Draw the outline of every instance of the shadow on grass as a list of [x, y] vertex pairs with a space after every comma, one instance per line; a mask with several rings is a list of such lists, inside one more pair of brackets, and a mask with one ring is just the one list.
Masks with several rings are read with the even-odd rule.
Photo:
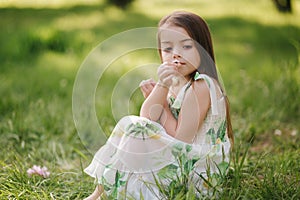
[[21, 59], [23, 62], [29, 58], [33, 60], [37, 58], [41, 53], [48, 50], [62, 53], [75, 52], [77, 55], [90, 50], [100, 42], [117, 33], [133, 28], [148, 26], [156, 26], [157, 20], [152, 19], [136, 11], [131, 11], [125, 12], [112, 7], [100, 4], [91, 6], [78, 6], [67, 8], [60, 8], [56, 9], [48, 8], [37, 9], [29, 8], [4, 8], [0, 9], [0, 25], [2, 28], [0, 35], [1, 48], [0, 46], [0, 58], [2, 62], [16, 62]]
[[[33, 59], [37, 57], [39, 53], [47, 50], [65, 53], [71, 50], [79, 54], [87, 48], [92, 46], [86, 42], [96, 43], [103, 40], [113, 35], [126, 30], [139, 27], [156, 26], [159, 19], [154, 19], [147, 16], [140, 12], [134, 10], [130, 10], [126, 12], [112, 8], [103, 4], [94, 5], [77, 6], [66, 8], [44, 8], [40, 9], [28, 8], [0, 8], [0, 25], [2, 28], [0, 35], [1, 44], [0, 51], [0, 59], [5, 62], [18, 58], [24, 60], [29, 56]], [[300, 32], [299, 27], [291, 26], [266, 26], [253, 21], [248, 21], [240, 18], [232, 17], [217, 19], [207, 19], [213, 34], [218, 57], [227, 64], [245, 68], [251, 63], [252, 67], [259, 65], [266, 60], [274, 59], [280, 62], [280, 60], [291, 60], [294, 64], [297, 57], [297, 53], [292, 43], [299, 43], [299, 37]], [[56, 22], [61, 19], [60, 23]]]

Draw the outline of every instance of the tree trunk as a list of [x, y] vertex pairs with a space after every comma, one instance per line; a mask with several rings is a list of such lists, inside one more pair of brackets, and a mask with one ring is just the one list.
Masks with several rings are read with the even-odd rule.
[[273, 1], [275, 4], [277, 8], [280, 12], [285, 12], [292, 13], [292, 9], [291, 0], [273, 0]]

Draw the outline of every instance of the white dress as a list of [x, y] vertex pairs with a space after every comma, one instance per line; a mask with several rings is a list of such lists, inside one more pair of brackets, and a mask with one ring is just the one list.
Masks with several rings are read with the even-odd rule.
[[[208, 75], [200, 74], [195, 77], [195, 81], [203, 78], [206, 82], [210, 91], [211, 106], [203, 123], [191, 145], [176, 139], [166, 133], [163, 127], [158, 123], [142, 117], [134, 116], [125, 116], [118, 122], [105, 145], [100, 148], [95, 155], [91, 163], [84, 171], [89, 175], [95, 178], [98, 184], [102, 185], [108, 199], [143, 199], [147, 200], [162, 199], [165, 194], [157, 188], [157, 184], [164, 185], [166, 189], [171, 187], [170, 185], [181, 181], [185, 178], [189, 180], [183, 184], [192, 185], [197, 188], [195, 191], [206, 193], [208, 187], [215, 184], [216, 180], [213, 181], [212, 177], [218, 178], [219, 173], [225, 173], [229, 163], [230, 143], [227, 135], [226, 124], [226, 110], [224, 97], [217, 98], [216, 89], [219, 89]], [[191, 88], [188, 82], [180, 91], [176, 99], [169, 99], [171, 109], [174, 117], [177, 117], [186, 91]], [[209, 183], [208, 180], [213, 182]]]

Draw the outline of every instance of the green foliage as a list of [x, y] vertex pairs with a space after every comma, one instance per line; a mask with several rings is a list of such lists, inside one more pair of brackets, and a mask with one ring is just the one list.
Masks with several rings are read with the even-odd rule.
[[119, 198], [119, 194], [118, 189], [126, 184], [126, 181], [121, 179], [125, 176], [125, 173], [120, 172], [117, 170], [115, 174], [115, 183], [113, 185], [109, 183], [108, 182], [104, 177], [102, 177], [101, 182], [101, 183], [103, 186], [105, 193], [106, 194], [102, 194], [103, 197], [101, 198], [108, 199], [117, 199]]
[[20, 54], [31, 56], [36, 54], [41, 53], [46, 50], [50, 50], [51, 51], [64, 53], [67, 50], [68, 46], [68, 39], [66, 35], [61, 32], [56, 31], [52, 33], [46, 38], [43, 38], [40, 36], [36, 34], [32, 33], [30, 33], [24, 36], [21, 40], [22, 48]]
[[[207, 171], [205, 175], [201, 173], [199, 174], [195, 169], [195, 165], [200, 158], [196, 157], [190, 158], [189, 153], [192, 149], [192, 145], [183, 145], [179, 143], [173, 146], [172, 154], [177, 162], [173, 164], [170, 164], [161, 169], [154, 177], [155, 185], [159, 190], [158, 198], [165, 199], [179, 199], [183, 200], [198, 199], [217, 199], [222, 193], [222, 188], [226, 182], [227, 174], [229, 163], [224, 160], [218, 164], [208, 161], [207, 162]], [[217, 173], [212, 173], [210, 170], [211, 167], [217, 167], [218, 170]], [[151, 189], [152, 185], [147, 186]]]
[[[160, 17], [175, 9], [186, 8], [204, 16], [210, 27], [214, 40], [217, 64], [225, 84], [225, 88], [231, 103], [232, 118], [236, 142], [228, 172], [224, 181], [219, 183], [222, 190], [217, 199], [300, 199], [299, 151], [300, 147], [299, 106], [300, 87], [299, 42], [299, 14], [296, 10], [291, 16], [277, 14], [271, 2], [267, 1], [230, 1], [223, 3], [216, 1], [191, 1], [187, 3], [175, 1], [170, 4], [165, 1], [135, 1], [135, 8], [125, 11], [108, 6], [101, 2], [88, 5], [45, 7], [32, 8], [15, 5], [4, 8], [2, 3], [0, 10], [0, 124], [1, 147], [0, 162], [0, 199], [82, 199], [94, 190], [93, 180], [82, 172], [93, 156], [87, 151], [77, 133], [72, 116], [72, 89], [77, 70], [90, 50], [100, 42], [114, 34], [136, 27], [155, 26]], [[102, 75], [95, 98], [99, 123], [109, 135], [115, 123], [111, 110], [111, 93], [116, 82], [124, 73], [138, 65], [159, 60], [156, 52], [138, 52], [126, 55]], [[176, 199], [194, 199], [194, 189], [187, 187], [179, 188], [180, 182], [173, 182], [168, 194]], [[25, 171], [34, 164], [46, 165], [51, 173], [50, 178], [28, 177]], [[143, 97], [138, 91], [133, 102], [136, 107], [132, 110], [137, 114]], [[168, 176], [174, 176], [174, 166], [164, 169], [169, 172]], [[186, 163], [182, 170], [189, 170], [193, 163]], [[299, 7], [299, 2], [295, 1], [295, 8]], [[279, 130], [279, 134], [274, 134], [275, 130]], [[220, 170], [226, 167], [221, 165]]]

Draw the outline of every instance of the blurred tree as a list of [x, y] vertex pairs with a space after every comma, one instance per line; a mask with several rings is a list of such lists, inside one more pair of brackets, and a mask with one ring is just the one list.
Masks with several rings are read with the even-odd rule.
[[280, 12], [287, 12], [291, 13], [292, 11], [292, 9], [291, 0], [273, 0], [273, 1], [275, 4], [277, 8]]
[[114, 5], [122, 9], [127, 9], [134, 0], [106, 0], [108, 4]]

